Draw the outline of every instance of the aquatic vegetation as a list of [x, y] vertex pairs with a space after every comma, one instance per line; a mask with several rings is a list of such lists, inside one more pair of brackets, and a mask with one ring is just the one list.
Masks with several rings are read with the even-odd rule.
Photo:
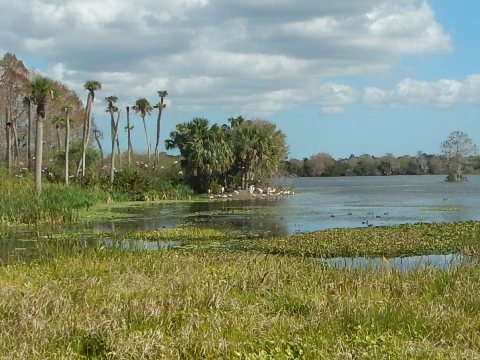
[[479, 266], [441, 271], [425, 269], [406, 274], [400, 272], [342, 271], [334, 270], [313, 260], [295, 257], [220, 251], [203, 251], [127, 252], [103, 249], [31, 264], [17, 264], [0, 268], [0, 356], [14, 359], [35, 358], [140, 358], [193, 359], [204, 358], [263, 359], [428, 358], [476, 358], [480, 356], [478, 336], [480, 301]]
[[213, 229], [208, 229], [189, 227], [184, 228], [164, 229], [153, 231], [140, 231], [124, 233], [113, 233], [103, 234], [100, 236], [115, 239], [125, 239], [145, 241], [153, 241], [178, 240], [187, 242], [188, 241], [203, 241], [224, 240], [229, 238], [229, 236], [226, 232]]
[[448, 207], [443, 208], [439, 207], [434, 207], [436, 208], [423, 208], [422, 211], [430, 212], [439, 211], [452, 212], [456, 211], [460, 211], [460, 209], [458, 208], [446, 208]]
[[410, 224], [385, 227], [375, 227], [348, 229], [334, 229], [296, 235], [286, 238], [260, 239], [234, 243], [231, 248], [242, 250], [253, 250], [273, 254], [280, 254], [313, 257], [340, 257], [381, 256], [388, 257], [414, 255], [433, 254], [445, 254], [461, 252], [478, 254], [480, 248], [480, 222], [461, 222], [456, 223]]

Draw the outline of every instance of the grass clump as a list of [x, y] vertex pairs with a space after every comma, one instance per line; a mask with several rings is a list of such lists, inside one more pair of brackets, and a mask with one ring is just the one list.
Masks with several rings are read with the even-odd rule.
[[88, 208], [101, 201], [106, 201], [108, 194], [102, 190], [94, 189], [87, 189], [74, 185], [67, 186], [59, 184], [48, 183], [44, 185], [44, 189], [39, 197], [35, 192], [32, 178], [24, 178], [14, 179], [6, 177], [1, 177], [2, 186], [0, 188], [0, 221], [4, 224], [28, 224], [51, 223], [67, 223], [75, 221], [79, 210]]

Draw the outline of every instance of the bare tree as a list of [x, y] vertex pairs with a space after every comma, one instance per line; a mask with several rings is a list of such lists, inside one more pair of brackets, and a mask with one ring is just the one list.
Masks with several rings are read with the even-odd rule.
[[449, 136], [442, 144], [442, 153], [447, 157], [449, 164], [449, 173], [446, 180], [449, 181], [460, 181], [467, 180], [463, 173], [463, 169], [466, 164], [466, 158], [475, 154], [477, 150], [477, 148], [472, 139], [466, 134], [460, 131], [453, 131]]

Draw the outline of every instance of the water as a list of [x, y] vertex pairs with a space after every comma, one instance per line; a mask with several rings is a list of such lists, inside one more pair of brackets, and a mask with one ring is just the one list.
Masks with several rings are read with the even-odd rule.
[[[340, 227], [345, 228], [388, 225], [422, 222], [448, 222], [474, 220], [480, 220], [480, 176], [470, 176], [468, 182], [448, 183], [444, 181], [445, 176], [394, 176], [386, 177], [297, 178], [277, 180], [280, 184], [294, 187], [296, 194], [292, 196], [280, 197], [257, 197], [245, 200], [233, 200], [228, 199], [202, 202], [143, 203], [133, 206], [112, 209], [113, 215], [119, 215], [118, 220], [98, 220], [72, 227], [65, 231], [87, 230], [91, 232], [113, 232], [144, 231], [178, 227], [188, 225], [207, 228], [237, 230], [248, 232], [261, 233], [268, 236], [285, 236], [297, 233]], [[0, 241], [0, 264], [34, 257], [37, 244], [33, 241], [21, 239], [36, 239], [36, 233], [15, 234], [3, 235]], [[147, 249], [161, 249], [162, 244], [153, 243], [145, 245]], [[179, 244], [167, 244], [166, 246], [176, 246]], [[272, 186], [276, 186], [276, 181], [272, 181]], [[118, 245], [125, 247], [127, 243]]]
[[292, 185], [297, 193], [293, 196], [266, 199], [258, 196], [249, 200], [232, 201], [228, 199], [208, 202], [149, 204], [114, 210], [122, 215], [130, 215], [130, 218], [116, 221], [94, 221], [88, 224], [87, 228], [98, 231], [118, 231], [149, 230], [190, 225], [208, 228], [237, 230], [283, 236], [298, 233], [338, 227], [344, 228], [389, 225], [422, 222], [448, 222], [472, 220], [480, 220], [480, 176], [470, 176], [468, 182], [450, 183], [444, 181], [445, 176], [393, 176], [387, 177], [298, 178], [278, 180], [283, 184]]
[[337, 269], [360, 270], [372, 270], [393, 269], [405, 272], [413, 271], [422, 268], [428, 267], [443, 270], [459, 266], [472, 265], [476, 262], [475, 258], [461, 254], [456, 254], [438, 255], [433, 254], [429, 255], [404, 257], [384, 258], [368, 258], [362, 257], [348, 258], [344, 257], [336, 258], [323, 258], [317, 259], [322, 263], [329, 265]]

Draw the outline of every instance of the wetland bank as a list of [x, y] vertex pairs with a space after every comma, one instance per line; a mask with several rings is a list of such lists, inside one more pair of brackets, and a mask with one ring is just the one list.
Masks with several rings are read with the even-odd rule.
[[[391, 191], [401, 179], [386, 179], [383, 187], [390, 200], [379, 202], [371, 196], [380, 193], [381, 184], [363, 185], [365, 197], [355, 188], [343, 198], [336, 185], [325, 178], [324, 186], [314, 186], [308, 178], [303, 189], [297, 188], [295, 197], [263, 201], [252, 199], [248, 203], [231, 201], [163, 203], [134, 206], [132, 212], [115, 205], [102, 224], [91, 220], [63, 231], [41, 230], [33, 242], [38, 252], [30, 257], [17, 254], [16, 260], [0, 267], [0, 358], [152, 358], [313, 359], [378, 358], [459, 359], [480, 357], [478, 330], [480, 323], [480, 267], [476, 260], [480, 247], [480, 224], [462, 215], [476, 216], [476, 177], [465, 187], [450, 187], [447, 195], [440, 189], [445, 185], [434, 178], [422, 179], [424, 189], [404, 188], [404, 196]], [[339, 268], [318, 260], [328, 258], [386, 258], [431, 255], [462, 256], [469, 259], [439, 269], [433, 263], [424, 263], [406, 271], [388, 264], [379, 268]], [[324, 209], [321, 203], [316, 211], [308, 206], [327, 194], [339, 196], [341, 204]], [[406, 220], [422, 213], [431, 223], [409, 224]], [[17, 232], [3, 230], [2, 250]], [[270, 221], [285, 220], [278, 233]], [[292, 209], [302, 209], [291, 224]], [[339, 225], [335, 228], [324, 229], [335, 219]], [[159, 252], [155, 245], [170, 244]], [[167, 222], [168, 214], [179, 222]], [[282, 214], [282, 202], [289, 211]], [[315, 223], [320, 228], [307, 231]], [[195, 212], [186, 212], [184, 208], [194, 208]], [[27, 227], [24, 233], [32, 235]]]

